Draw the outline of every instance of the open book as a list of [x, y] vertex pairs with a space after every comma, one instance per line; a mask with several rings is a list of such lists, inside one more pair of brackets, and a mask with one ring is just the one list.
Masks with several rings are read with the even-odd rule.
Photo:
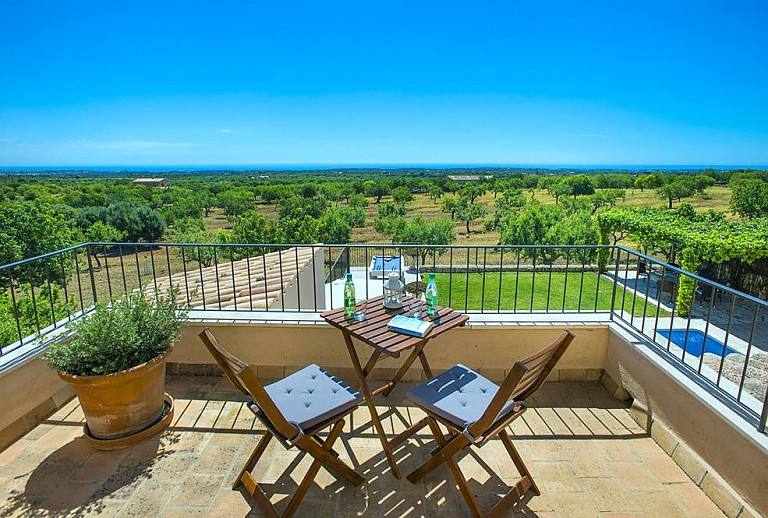
[[388, 325], [389, 330], [406, 334], [418, 337], [424, 337], [434, 325], [432, 322], [422, 320], [417, 318], [398, 315], [391, 320]]

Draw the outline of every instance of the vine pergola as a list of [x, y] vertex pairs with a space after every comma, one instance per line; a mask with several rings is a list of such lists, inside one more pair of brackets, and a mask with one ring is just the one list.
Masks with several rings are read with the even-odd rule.
[[[615, 208], [597, 215], [601, 244], [615, 244], [616, 236], [626, 237], [645, 247], [671, 247], [675, 250], [681, 268], [695, 274], [704, 263], [720, 264], [734, 262], [751, 265], [759, 261], [768, 261], [768, 220], [762, 219], [751, 222], [741, 222], [727, 221], [722, 213], [711, 212], [697, 215], [691, 208], [675, 211], [647, 208], [639, 209]], [[681, 276], [676, 303], [680, 315], [689, 314], [696, 287], [694, 279], [687, 276]], [[601, 258], [601, 266], [608, 260], [607, 255]]]

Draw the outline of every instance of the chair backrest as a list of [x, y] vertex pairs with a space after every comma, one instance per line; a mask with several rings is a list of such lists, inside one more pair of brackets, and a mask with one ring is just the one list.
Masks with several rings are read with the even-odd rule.
[[225, 374], [235, 387], [247, 396], [251, 397], [261, 410], [275, 430], [288, 439], [293, 438], [299, 432], [298, 428], [288, 422], [275, 404], [258, 379], [254, 368], [231, 354], [220, 345], [210, 330], [206, 328], [198, 335]]
[[482, 416], [470, 428], [471, 435], [478, 436], [486, 432], [496, 420], [499, 414], [510, 399], [522, 403], [539, 389], [571, 343], [574, 337], [569, 331], [565, 331], [548, 346], [524, 359], [516, 362]]

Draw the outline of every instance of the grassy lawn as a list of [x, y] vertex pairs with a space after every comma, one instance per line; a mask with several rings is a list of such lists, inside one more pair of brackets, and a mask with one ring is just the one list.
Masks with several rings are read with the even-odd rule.
[[[458, 310], [513, 311], [523, 312], [534, 311], [589, 311], [610, 309], [614, 285], [607, 279], [592, 272], [579, 273], [569, 272], [566, 280], [566, 274], [562, 272], [551, 272], [551, 282], [549, 272], [536, 272], [535, 277], [532, 272], [489, 272], [484, 274], [478, 273], [460, 274], [454, 274], [452, 282], [449, 274], [437, 274], [436, 278], [439, 288], [439, 305], [447, 305]], [[618, 287], [616, 293], [616, 306], [620, 307], [623, 297], [625, 310], [639, 316], [643, 314], [644, 308], [647, 315], [655, 315], [656, 311], [655, 305], [642, 299]], [[501, 297], [499, 300], [499, 286], [501, 274]], [[665, 311], [661, 309], [660, 316], [666, 315]], [[483, 280], [486, 286], [483, 291]]]

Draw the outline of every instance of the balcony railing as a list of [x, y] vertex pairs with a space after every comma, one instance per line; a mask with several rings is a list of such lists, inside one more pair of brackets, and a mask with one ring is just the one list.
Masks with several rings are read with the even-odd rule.
[[[0, 267], [2, 318], [0, 325], [0, 357], [9, 354], [88, 312], [98, 302], [111, 302], [134, 290], [175, 294], [178, 304], [203, 312], [241, 311], [314, 313], [341, 305], [345, 273], [352, 273], [360, 299], [380, 294], [389, 273], [395, 273], [408, 285], [427, 272], [436, 272], [440, 304], [473, 314], [559, 314], [561, 319], [585, 313], [604, 314], [607, 319], [620, 321], [656, 345], [659, 353], [765, 431], [768, 406], [765, 402], [768, 376], [768, 327], [764, 323], [768, 308], [767, 302], [621, 246], [450, 246], [135, 243], [87, 243]], [[681, 303], [687, 295], [692, 303]]]

